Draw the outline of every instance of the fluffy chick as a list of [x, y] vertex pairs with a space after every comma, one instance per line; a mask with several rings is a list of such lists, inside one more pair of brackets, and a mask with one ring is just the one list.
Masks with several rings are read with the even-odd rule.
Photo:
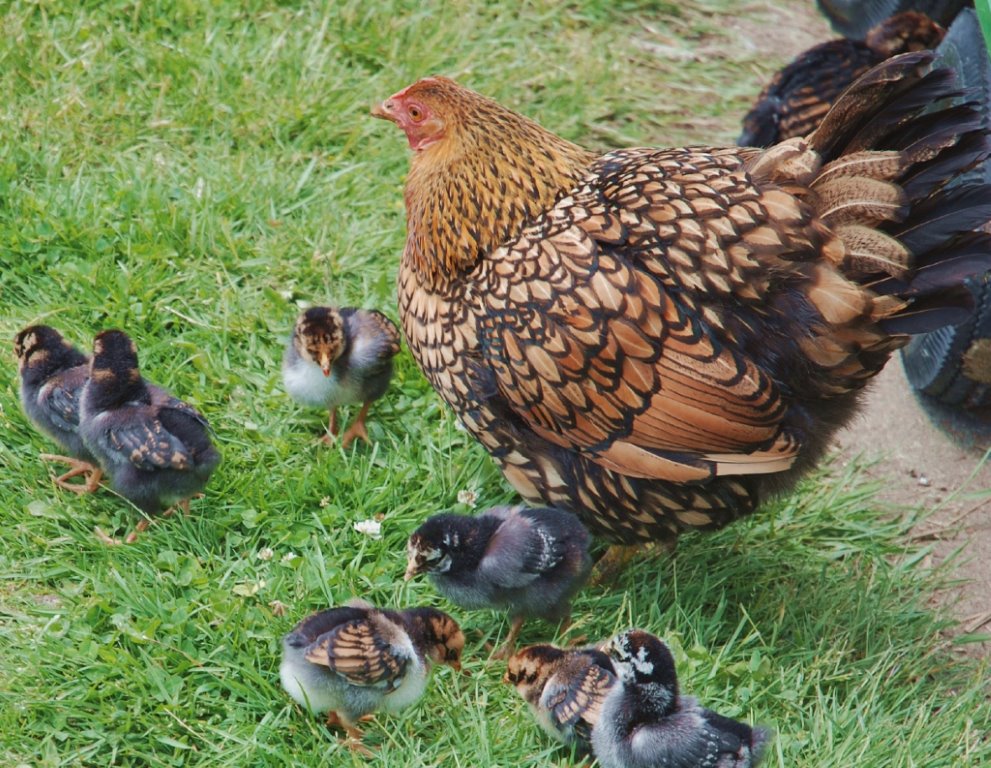
[[428, 573], [436, 588], [450, 601], [463, 608], [508, 608], [512, 626], [504, 645], [494, 653], [495, 659], [512, 655], [516, 638], [525, 619], [534, 617], [552, 621], [570, 621], [570, 600], [588, 577], [591, 565], [588, 549], [590, 536], [575, 514], [552, 508], [528, 509], [520, 506], [492, 508], [475, 516], [443, 514], [429, 518], [409, 537], [406, 581], [423, 572]]
[[394, 713], [414, 703], [424, 692], [432, 664], [446, 663], [459, 671], [465, 638], [457, 623], [447, 614], [432, 608], [414, 608], [397, 611], [377, 609], [362, 600], [353, 600], [343, 607], [336, 607], [308, 616], [284, 637], [280, 677], [284, 689], [302, 707], [315, 714], [327, 712], [327, 725], [341, 725], [349, 736], [348, 746], [364, 751], [357, 723], [360, 718], [378, 709]]
[[[96, 459], [85, 445], [79, 431], [79, 403], [82, 389], [89, 376], [89, 357], [67, 342], [56, 329], [43, 325], [24, 327], [14, 338], [14, 349], [21, 379], [20, 396], [23, 409], [33, 424], [53, 439], [68, 455], [41, 454], [42, 460], [63, 462], [69, 465], [71, 469], [55, 479], [56, 485], [80, 494], [94, 491], [99, 485], [103, 472], [96, 464]], [[69, 483], [69, 478], [86, 475], [86, 483]]]
[[[292, 336], [285, 349], [282, 366], [284, 386], [294, 400], [304, 406], [329, 409], [329, 434], [338, 435], [337, 406], [351, 403], [363, 403], [356, 420], [342, 437], [342, 444], [346, 449], [357, 436], [370, 444], [365, 424], [366, 417], [371, 404], [386, 392], [393, 372], [392, 360], [400, 348], [398, 330], [393, 322], [379, 311], [349, 308], [313, 307], [298, 316]], [[324, 435], [324, 442], [330, 443], [330, 436]]]
[[562, 649], [549, 645], [533, 645], [519, 651], [508, 659], [504, 682], [512, 684], [527, 703], [539, 725], [552, 737], [568, 746], [575, 745], [586, 753], [591, 751], [591, 732], [598, 720], [604, 698], [615, 683], [615, 672], [608, 655], [596, 649]]
[[673, 656], [664, 642], [647, 632], [633, 629], [620, 634], [607, 643], [604, 649], [612, 660], [618, 680], [604, 700], [598, 721], [591, 734], [593, 750], [602, 768], [650, 768], [663, 765], [669, 768], [751, 768], [759, 763], [771, 734], [766, 728], [754, 728], [701, 707], [694, 698], [680, 696]]
[[[221, 458], [210, 441], [207, 422], [193, 407], [145, 381], [140, 374], [135, 346], [126, 334], [117, 330], [103, 331], [95, 337], [89, 379], [82, 392], [80, 432], [87, 447], [110, 477], [112, 489], [133, 503], [146, 515], [157, 514], [178, 503], [188, 512], [188, 499], [202, 491]], [[150, 523], [146, 517], [124, 541], [131, 544]], [[98, 535], [109, 544], [116, 542], [98, 530]]]

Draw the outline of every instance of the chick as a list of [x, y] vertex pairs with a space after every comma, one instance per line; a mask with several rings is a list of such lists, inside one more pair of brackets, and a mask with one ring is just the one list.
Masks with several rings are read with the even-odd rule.
[[508, 660], [504, 681], [513, 685], [529, 706], [540, 726], [552, 737], [568, 746], [575, 745], [586, 753], [591, 751], [591, 732], [598, 720], [603, 701], [615, 682], [615, 672], [609, 657], [597, 649], [563, 650], [550, 645], [533, 645], [519, 651]]
[[[146, 515], [157, 514], [178, 503], [188, 513], [188, 499], [202, 491], [221, 458], [210, 441], [207, 422], [193, 407], [144, 380], [140, 374], [136, 349], [130, 338], [121, 331], [109, 330], [95, 337], [89, 380], [82, 391], [80, 432], [87, 447], [110, 477], [112, 489], [133, 503]], [[131, 544], [151, 521], [145, 517], [124, 541]], [[107, 543], [118, 543], [97, 529], [97, 534]]]
[[759, 763], [771, 734], [766, 728], [754, 728], [701, 707], [694, 698], [680, 696], [673, 656], [667, 646], [658, 638], [644, 631], [633, 629], [620, 634], [607, 643], [604, 649], [612, 659], [618, 680], [604, 700], [597, 723], [592, 732], [592, 748], [602, 768], [650, 768], [663, 765], [669, 768], [751, 768]]
[[[95, 491], [99, 485], [102, 475], [95, 458], [85, 445], [79, 433], [79, 402], [82, 389], [89, 376], [89, 358], [66, 341], [58, 331], [48, 326], [37, 325], [27, 327], [18, 333], [14, 340], [14, 350], [17, 357], [21, 381], [20, 394], [23, 409], [32, 423], [52, 438], [69, 456], [41, 454], [43, 460], [69, 464], [70, 470], [56, 478], [56, 485], [79, 494]], [[86, 475], [86, 483], [69, 483], [69, 478]]]
[[[282, 366], [284, 386], [291, 397], [303, 406], [329, 409], [329, 434], [338, 435], [337, 407], [344, 404], [363, 403], [358, 416], [342, 437], [342, 444], [346, 449], [357, 436], [370, 444], [365, 424], [366, 417], [371, 404], [386, 392], [393, 372], [392, 360], [400, 348], [398, 330], [393, 322], [378, 311], [350, 308], [314, 307], [307, 310], [297, 319], [292, 336], [285, 349]], [[331, 437], [325, 434], [323, 441], [329, 444]]]
[[591, 560], [588, 551], [590, 536], [575, 514], [551, 508], [528, 509], [520, 507], [495, 507], [475, 516], [443, 514], [429, 518], [409, 538], [406, 580], [426, 571], [438, 590], [451, 602], [465, 609], [506, 607], [509, 611], [511, 628], [504, 645], [494, 653], [496, 659], [512, 655], [516, 638], [525, 619], [533, 617], [570, 623], [570, 600], [590, 574]]
[[465, 638], [457, 623], [447, 614], [432, 608], [414, 608], [397, 611], [377, 609], [362, 600], [352, 600], [343, 607], [332, 608], [309, 616], [284, 637], [280, 677], [284, 689], [298, 703], [313, 714], [327, 713], [327, 725], [341, 725], [349, 736], [348, 744], [351, 748], [367, 752], [361, 744], [362, 735], [356, 724], [359, 719], [379, 708], [394, 713], [414, 703], [424, 692], [432, 664], [445, 663], [459, 671]]

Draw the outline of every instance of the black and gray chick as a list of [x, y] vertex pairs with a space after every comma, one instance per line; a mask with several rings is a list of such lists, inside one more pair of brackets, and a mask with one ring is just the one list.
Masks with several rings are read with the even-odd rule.
[[284, 637], [280, 677], [283, 688], [300, 706], [314, 714], [327, 713], [327, 725], [341, 725], [350, 738], [347, 743], [353, 749], [365, 751], [361, 745], [362, 734], [357, 725], [360, 718], [378, 709], [395, 713], [416, 702], [425, 690], [432, 664], [447, 664], [459, 671], [465, 638], [458, 624], [448, 614], [433, 608], [413, 608], [396, 611], [375, 608], [365, 601], [352, 600], [346, 606], [333, 608], [308, 616]]
[[[22, 329], [14, 338], [14, 349], [18, 362], [20, 378], [20, 397], [23, 409], [33, 424], [53, 439], [67, 455], [41, 454], [43, 460], [69, 464], [70, 470], [59, 476], [55, 482], [61, 487], [80, 494], [94, 491], [99, 485], [102, 475], [96, 459], [85, 445], [79, 432], [81, 392], [89, 376], [89, 358], [63, 338], [56, 329], [44, 325], [34, 325]], [[86, 476], [85, 483], [71, 483], [67, 480], [82, 474]]]
[[508, 659], [504, 682], [512, 684], [527, 703], [539, 725], [553, 738], [569, 746], [577, 746], [584, 754], [591, 751], [591, 733], [599, 718], [603, 701], [616, 680], [614, 667], [606, 654], [594, 648], [580, 649], [563, 649], [550, 645], [533, 645], [520, 650]]
[[[400, 349], [399, 333], [395, 324], [380, 312], [372, 310], [318, 306], [310, 308], [299, 316], [283, 355], [282, 370], [284, 386], [292, 398], [301, 405], [329, 410], [328, 433], [336, 437], [338, 433], [337, 406], [362, 402], [361, 411], [340, 440], [346, 449], [357, 436], [369, 443], [365, 422], [370, 405], [387, 391], [393, 371], [393, 359]], [[324, 442], [331, 439], [325, 435]]]
[[619, 634], [602, 648], [611, 657], [618, 680], [604, 700], [597, 723], [592, 732], [593, 751], [603, 768], [751, 768], [760, 762], [771, 735], [768, 729], [750, 726], [701, 707], [695, 698], [680, 695], [673, 656], [665, 643], [649, 632], [633, 629]]
[[[120, 330], [103, 331], [95, 337], [89, 380], [82, 391], [80, 431], [86, 445], [110, 477], [111, 487], [149, 516], [163, 512], [178, 504], [188, 511], [188, 500], [203, 490], [221, 458], [211, 442], [207, 420], [191, 406], [144, 380], [139, 371], [137, 352], [131, 339]], [[145, 517], [125, 540], [130, 544], [148, 525], [150, 520]], [[108, 544], [116, 542], [97, 531]]]
[[550, 621], [570, 621], [570, 600], [587, 579], [591, 568], [588, 532], [576, 516], [569, 512], [552, 508], [529, 509], [520, 506], [492, 508], [474, 516], [442, 514], [429, 518], [409, 537], [406, 581], [423, 572], [428, 573], [436, 588], [451, 602], [465, 609], [508, 608], [512, 627], [504, 645], [493, 655], [497, 658], [511, 656], [516, 638], [525, 619], [534, 617]]

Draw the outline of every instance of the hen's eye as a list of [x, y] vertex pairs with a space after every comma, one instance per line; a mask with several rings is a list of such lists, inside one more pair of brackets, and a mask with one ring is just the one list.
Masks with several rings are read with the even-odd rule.
[[423, 112], [419, 107], [413, 106], [408, 107], [408, 113], [411, 119], [415, 121], [420, 121], [423, 117]]

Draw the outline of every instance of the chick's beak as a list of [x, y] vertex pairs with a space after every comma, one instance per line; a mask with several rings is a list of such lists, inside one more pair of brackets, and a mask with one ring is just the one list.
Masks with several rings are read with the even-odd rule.
[[406, 570], [404, 574], [404, 581], [409, 581], [417, 574], [418, 570], [416, 564], [414, 560], [410, 559]]

